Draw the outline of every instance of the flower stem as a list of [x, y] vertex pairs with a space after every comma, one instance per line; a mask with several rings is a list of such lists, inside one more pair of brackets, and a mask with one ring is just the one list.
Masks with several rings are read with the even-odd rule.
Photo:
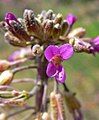
[[28, 69], [37, 69], [37, 66], [31, 65], [27, 66], [24, 66], [13, 69], [12, 71], [15, 75], [16, 72], [18, 72]]
[[8, 115], [6, 118], [7, 119], [21, 113], [28, 110], [34, 110], [35, 108], [36, 107], [29, 106], [24, 108], [23, 108], [19, 110]]

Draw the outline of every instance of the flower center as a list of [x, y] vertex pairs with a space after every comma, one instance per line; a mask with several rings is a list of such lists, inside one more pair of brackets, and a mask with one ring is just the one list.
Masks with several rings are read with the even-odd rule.
[[51, 59], [53, 60], [51, 60], [54, 65], [57, 66], [61, 64], [62, 60], [60, 56], [61, 55], [56, 55]]

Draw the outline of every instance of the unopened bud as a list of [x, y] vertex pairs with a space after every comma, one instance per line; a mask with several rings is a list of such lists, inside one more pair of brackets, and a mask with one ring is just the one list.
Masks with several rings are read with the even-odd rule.
[[25, 20], [25, 23], [26, 29], [29, 35], [33, 35], [37, 37], [42, 38], [42, 27], [40, 23], [40, 20], [34, 16], [34, 12], [31, 10], [27, 10], [27, 8], [24, 12], [23, 16]]
[[12, 71], [8, 70], [7, 70], [3, 72], [2, 72], [0, 76], [0, 85], [9, 85], [11, 82], [13, 78], [13, 74]]
[[10, 62], [6, 60], [0, 60], [0, 72], [2, 72], [9, 68], [10, 66]]
[[63, 18], [62, 14], [58, 13], [54, 20], [55, 25], [56, 24], [59, 23], [60, 24]]
[[37, 44], [32, 47], [32, 52], [35, 57], [36, 55], [39, 56], [41, 55], [43, 51], [43, 47]]
[[84, 28], [80, 27], [81, 28], [77, 28], [72, 31], [68, 34], [68, 38], [79, 37], [80, 38], [84, 36], [86, 32], [86, 30]]
[[6, 32], [5, 35], [5, 40], [10, 44], [14, 46], [26, 47], [28, 42], [28, 44], [31, 43], [31, 42], [22, 41], [18, 38], [14, 36], [11, 32]]
[[66, 20], [64, 20], [61, 25], [61, 35], [64, 35], [65, 34], [67, 29], [68, 29], [68, 24]]
[[74, 48], [75, 51], [80, 52], [85, 52], [89, 53], [91, 45], [90, 44], [90, 43], [82, 41], [81, 39], [75, 37], [75, 38], [70, 39], [69, 42]]
[[59, 24], [55, 24], [57, 25], [54, 25], [53, 32], [53, 39], [56, 39], [60, 36], [61, 32], [61, 28]]
[[45, 24], [44, 31], [46, 37], [48, 37], [52, 36], [53, 28], [53, 22], [51, 20], [47, 20]]
[[53, 15], [53, 11], [52, 10], [48, 10], [46, 14], [45, 19], [50, 19], [51, 20]]
[[17, 22], [12, 20], [10, 21], [9, 22], [14, 31], [14, 33], [12, 33], [22, 41], [30, 41], [30, 37], [26, 32], [24, 29], [24, 28], [20, 22]]

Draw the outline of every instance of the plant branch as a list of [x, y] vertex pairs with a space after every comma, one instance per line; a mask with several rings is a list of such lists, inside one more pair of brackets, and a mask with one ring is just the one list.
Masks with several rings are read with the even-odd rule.
[[22, 79], [15, 79], [11, 82], [14, 83], [22, 83], [27, 82], [25, 83], [30, 82], [34, 82], [35, 80], [31, 78], [24, 78]]
[[31, 65], [27, 66], [24, 66], [13, 69], [12, 71], [15, 75], [16, 72], [18, 72], [29, 69], [37, 69], [37, 66]]
[[47, 90], [48, 86], [47, 79], [44, 83], [44, 89], [42, 101], [41, 111], [45, 112], [47, 109]]
[[25, 62], [29, 59], [26, 58], [22, 58], [24, 59], [17, 60], [12, 62], [10, 62], [10, 66], [12, 66], [20, 64]]
[[8, 115], [6, 118], [7, 119], [21, 113], [25, 111], [33, 109], [34, 111], [35, 107], [29, 106], [24, 108], [23, 108], [19, 110]]

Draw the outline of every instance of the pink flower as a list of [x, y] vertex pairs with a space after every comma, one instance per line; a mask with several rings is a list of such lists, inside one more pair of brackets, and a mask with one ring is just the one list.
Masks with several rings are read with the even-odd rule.
[[74, 52], [73, 51], [73, 47], [69, 44], [63, 44], [65, 45], [61, 45], [60, 47], [53, 45], [48, 46], [45, 51], [44, 54], [46, 58], [49, 62], [47, 68], [46, 73], [48, 76], [49, 77], [55, 77], [56, 80], [61, 83], [65, 83], [64, 82], [66, 78], [66, 74], [64, 69], [62, 65], [61, 66], [61, 62], [63, 62], [63, 61], [68, 59], [71, 58]]

